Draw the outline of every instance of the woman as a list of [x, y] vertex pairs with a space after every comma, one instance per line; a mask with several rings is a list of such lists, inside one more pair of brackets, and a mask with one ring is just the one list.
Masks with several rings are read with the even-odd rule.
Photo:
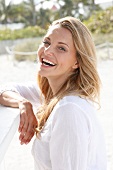
[[[2, 104], [14, 107], [19, 107], [21, 112], [21, 120], [19, 129], [21, 134], [20, 139], [22, 143], [28, 143], [35, 132], [33, 130], [37, 125], [36, 132], [36, 138], [33, 145], [32, 152], [34, 158], [36, 170], [106, 170], [106, 157], [104, 141], [102, 131], [95, 114], [94, 103], [97, 103], [99, 98], [100, 85], [100, 81], [96, 66], [96, 62], [95, 47], [89, 31], [80, 21], [72, 17], [66, 17], [53, 22], [43, 40], [38, 50], [38, 82], [42, 95], [41, 105], [38, 108], [37, 121], [34, 115], [31, 102], [32, 96], [29, 98], [29, 94], [32, 93], [39, 99], [39, 90], [34, 87], [33, 89], [28, 85], [24, 87], [23, 94], [22, 91], [23, 87], [17, 85], [16, 90], [20, 95], [14, 92], [6, 91], [2, 93], [1, 102]], [[32, 117], [32, 121], [29, 124], [28, 117]], [[36, 91], [36, 93], [32, 91]]]

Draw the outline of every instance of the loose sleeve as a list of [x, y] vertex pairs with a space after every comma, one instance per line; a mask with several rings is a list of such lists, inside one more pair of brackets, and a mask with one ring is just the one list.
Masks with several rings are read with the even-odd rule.
[[39, 105], [40, 103], [40, 91], [37, 84], [33, 82], [27, 82], [25, 83], [9, 83], [1, 87], [0, 88], [0, 92], [1, 94], [6, 91], [11, 91], [19, 93], [21, 96], [27, 99], [34, 105]]
[[86, 170], [87, 168], [88, 152], [89, 132], [87, 119], [85, 117], [81, 109], [77, 106], [69, 103], [63, 106], [58, 109], [52, 125], [52, 133], [50, 141], [50, 157], [52, 165], [52, 170]]

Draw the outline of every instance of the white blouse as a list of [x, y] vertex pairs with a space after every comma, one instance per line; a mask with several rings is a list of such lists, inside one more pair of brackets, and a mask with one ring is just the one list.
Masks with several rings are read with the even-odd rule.
[[[67, 96], [60, 100], [57, 104], [53, 110], [40, 134], [40, 137], [35, 139], [33, 145], [32, 149], [32, 153], [34, 158], [35, 166], [35, 170], [107, 170], [106, 163], [106, 147], [104, 142], [104, 138], [103, 134], [102, 129], [96, 117], [96, 111], [93, 105], [89, 102], [77, 96]], [[39, 90], [36, 85], [31, 84], [21, 85], [17, 84], [14, 88], [22, 95], [31, 101], [36, 105], [36, 102], [39, 102]]]
[[1, 94], [6, 91], [13, 91], [18, 93], [22, 96], [27, 99], [32, 103], [34, 107], [38, 107], [40, 104], [40, 90], [36, 82], [34, 82], [28, 81], [30, 82], [22, 83], [9, 83], [5, 85], [0, 86], [0, 94]]

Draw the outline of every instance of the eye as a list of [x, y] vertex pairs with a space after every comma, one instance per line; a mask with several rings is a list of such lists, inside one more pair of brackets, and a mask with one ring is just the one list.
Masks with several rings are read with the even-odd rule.
[[43, 44], [48, 45], [49, 45], [51, 44], [47, 41], [43, 41]]
[[63, 47], [59, 47], [60, 50], [65, 51], [67, 50]]

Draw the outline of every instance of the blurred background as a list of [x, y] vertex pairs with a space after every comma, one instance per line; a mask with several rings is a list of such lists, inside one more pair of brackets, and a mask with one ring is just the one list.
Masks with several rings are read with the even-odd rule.
[[[43, 35], [45, 34], [46, 30], [53, 20], [63, 17], [68, 16], [72, 16], [76, 17], [82, 21], [89, 28], [93, 35], [94, 41], [96, 46], [101, 44], [101, 48], [106, 46], [107, 50], [107, 57], [110, 57], [108, 53], [109, 49], [108, 48], [112, 46], [113, 40], [113, 0], [56, 0], [17, 0], [19, 1], [13, 0], [0, 0], [0, 54], [7, 53], [7, 50], [14, 51], [28, 52], [32, 52], [36, 51]], [[15, 53], [14, 58], [19, 61], [28, 59], [34, 61], [36, 58], [35, 53], [31, 53], [34, 55], [27, 55], [20, 53]], [[7, 45], [10, 49], [5, 50]], [[100, 49], [100, 46], [97, 47]], [[32, 37], [32, 42], [31, 40]]]
[[[106, 144], [108, 164], [107, 170], [113, 170], [113, 109], [112, 105], [113, 99], [113, 65], [113, 0], [22, 0], [0, 0], [0, 85], [3, 85], [9, 82], [15, 82], [36, 81], [37, 68], [36, 55], [38, 47], [48, 27], [52, 22], [54, 20], [67, 16], [73, 16], [79, 19], [88, 27], [92, 34], [94, 42], [95, 42], [98, 61], [98, 70], [102, 81], [101, 98], [101, 109], [97, 111], [97, 115], [102, 125], [104, 131]], [[33, 162], [32, 158], [31, 153], [32, 142], [26, 146], [20, 146], [18, 138], [18, 132], [17, 132], [6, 154], [4, 164], [4, 169], [7, 170], [26, 170], [33, 170]]]

